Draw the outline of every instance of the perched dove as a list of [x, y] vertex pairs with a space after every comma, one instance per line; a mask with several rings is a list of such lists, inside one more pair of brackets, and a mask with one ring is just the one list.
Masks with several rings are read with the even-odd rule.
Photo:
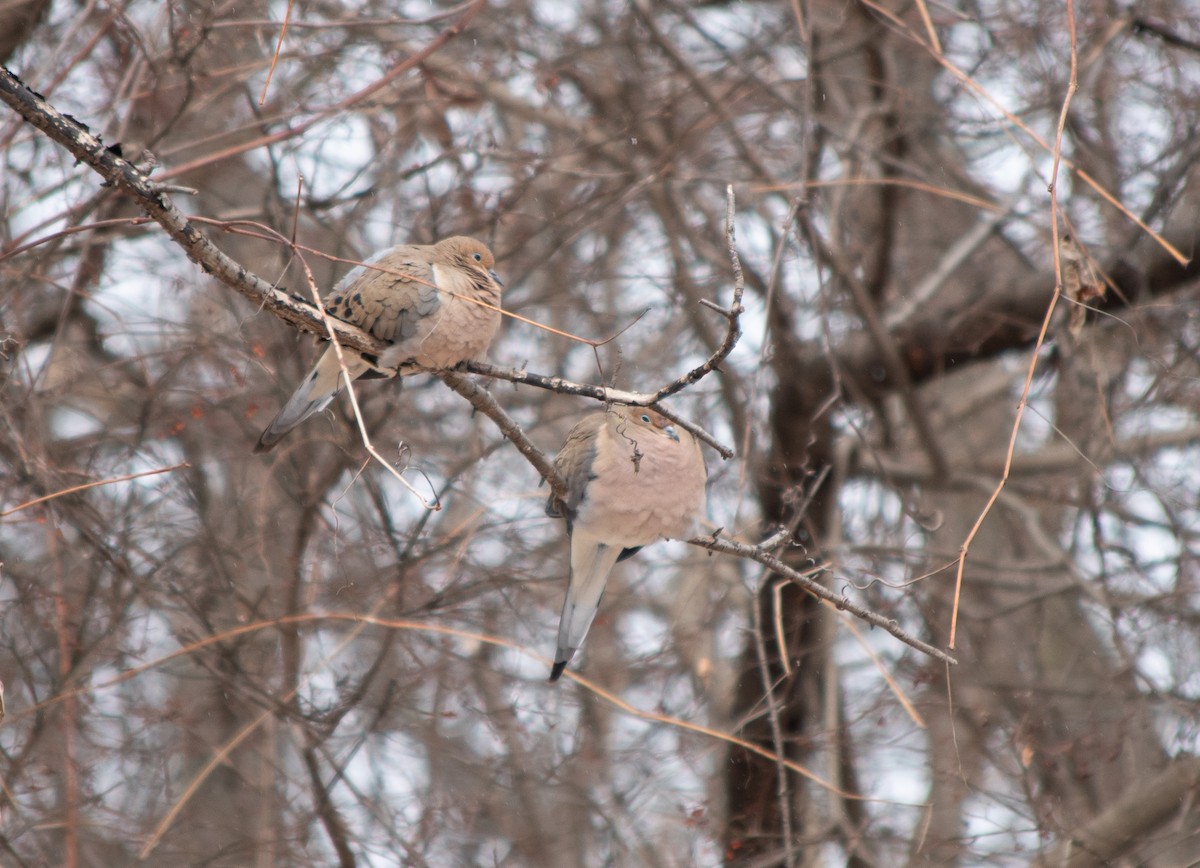
[[[395, 376], [411, 372], [411, 367], [450, 368], [464, 361], [479, 359], [486, 351], [499, 327], [502, 284], [492, 269], [495, 259], [487, 246], [473, 238], [455, 236], [431, 245], [399, 245], [381, 252], [346, 274], [326, 300], [327, 313], [359, 327], [391, 345], [373, 361], [344, 346], [342, 352], [350, 378]], [[326, 408], [344, 384], [335, 350], [331, 345], [259, 438], [254, 452], [266, 452], [299, 423]]]
[[597, 612], [610, 570], [616, 563], [633, 555], [642, 547], [663, 538], [683, 538], [690, 534], [693, 523], [704, 512], [707, 471], [699, 445], [689, 432], [677, 429], [664, 417], [653, 409], [614, 405], [606, 411], [588, 415], [573, 427], [553, 464], [567, 487], [566, 501], [551, 494], [545, 509], [549, 516], [565, 516], [571, 555], [570, 579], [560, 621], [555, 659], [549, 681], [557, 680], [583, 640]]

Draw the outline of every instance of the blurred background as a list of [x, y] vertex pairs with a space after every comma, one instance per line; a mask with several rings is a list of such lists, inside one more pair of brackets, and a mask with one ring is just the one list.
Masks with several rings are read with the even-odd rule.
[[[297, 239], [323, 290], [377, 248], [468, 233], [492, 245], [510, 311], [593, 340], [627, 329], [601, 350], [507, 319], [489, 361], [637, 391], [660, 387], [719, 346], [726, 323], [700, 300], [729, 306], [734, 282], [725, 236], [726, 188], [732, 184], [746, 292], [742, 339], [722, 369], [667, 402], [736, 450], [728, 462], [709, 449], [709, 531], [754, 544], [782, 526], [794, 534], [779, 556], [798, 570], [828, 564], [820, 581], [938, 647], [949, 647], [959, 551], [968, 542], [951, 668], [814, 599], [751, 561], [661, 542], [618, 568], [575, 669], [590, 682], [545, 683], [568, 567], [564, 526], [543, 516], [540, 478], [487, 419], [431, 376], [357, 386], [373, 444], [443, 510], [432, 513], [365, 453], [344, 397], [264, 457], [250, 454], [257, 436], [315, 357], [317, 344], [204, 274], [124, 197], [6, 107], [0, 116], [0, 660], [8, 716], [0, 727], [0, 863], [19, 866], [546, 865], [1185, 865], [1200, 859], [1198, 832], [1200, 375], [1195, 246], [1200, 158], [1200, 23], [1186, 2], [684, 2], [216, 2], [209, 0], [5, 0], [0, 3], [0, 59], [29, 86], [153, 172], [220, 247], [261, 277], [308, 296], [294, 253], [257, 226]], [[487, 385], [537, 445], [550, 453], [594, 402], [497, 380]], [[1011, 475], [977, 529], [1012, 446]]]

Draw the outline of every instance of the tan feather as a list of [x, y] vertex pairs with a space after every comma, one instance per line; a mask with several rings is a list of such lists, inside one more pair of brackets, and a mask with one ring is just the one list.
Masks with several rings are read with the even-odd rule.
[[[376, 359], [369, 359], [346, 347], [342, 349], [351, 380], [372, 371], [387, 377], [410, 374], [418, 368], [451, 368], [462, 362], [483, 357], [499, 327], [502, 284], [493, 272], [494, 258], [487, 246], [472, 237], [454, 236], [432, 245], [402, 245], [380, 252], [349, 272], [326, 299], [327, 313], [355, 325], [391, 345]], [[333, 347], [326, 350], [258, 440], [254, 452], [266, 452], [299, 423], [327, 407], [344, 383]]]
[[662, 415], [653, 409], [615, 406], [607, 411], [586, 416], [573, 427], [553, 464], [567, 486], [567, 498], [549, 497], [547, 513], [565, 517], [571, 545], [571, 573], [561, 618], [551, 680], [556, 681], [583, 640], [595, 616], [612, 566], [658, 539], [687, 537], [704, 509], [707, 472], [699, 444], [687, 430], [677, 429]]

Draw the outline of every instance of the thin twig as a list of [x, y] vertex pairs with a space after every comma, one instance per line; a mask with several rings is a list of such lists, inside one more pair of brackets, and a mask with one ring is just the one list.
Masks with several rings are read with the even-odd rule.
[[288, 0], [288, 4], [266, 78], [259, 100], [259, 106], [262, 107], [265, 103], [267, 93], [282, 50], [282, 45], [286, 35], [295, 3], [295, 0]]
[[151, 218], [144, 216], [135, 216], [100, 220], [75, 226], [71, 226], [44, 236], [39, 237], [32, 241], [21, 243], [17, 246], [0, 252], [0, 263], [45, 244], [76, 234], [110, 228], [128, 226], [137, 227], [152, 222]]
[[171, 472], [178, 469], [191, 467], [190, 463], [182, 462], [172, 466], [85, 483], [48, 494], [23, 503], [0, 513], [1, 518], [41, 503], [67, 495], [97, 487], [154, 475]]
[[952, 664], [957, 664], [957, 660], [941, 650], [913, 636], [901, 628], [895, 620], [884, 617], [830, 590], [811, 577], [827, 570], [827, 565], [821, 565], [802, 573], [790, 567], [775, 556], [759, 547], [711, 536], [691, 538], [687, 543], [715, 552], [719, 552], [753, 560], [766, 566], [821, 599], [831, 603], [840, 610], [847, 611], [870, 624], [886, 631], [903, 643], [936, 659]]
[[869, 657], [890, 690], [914, 724], [922, 730], [927, 729], [927, 725], [924, 719], [890, 672], [889, 668], [867, 641], [853, 621], [843, 613], [839, 613], [842, 624], [849, 630], [861, 647]]
[[977, 535], [985, 519], [1003, 491], [1011, 472], [1017, 440], [1041, 350], [1058, 300], [1062, 293], [1062, 272], [1058, 234], [1058, 214], [1057, 181], [1062, 160], [1061, 147], [1070, 104], [1077, 89], [1077, 39], [1073, 0], [1067, 0], [1066, 9], [1070, 42], [1070, 79], [1061, 109], [1053, 146], [1053, 164], [1049, 187], [1051, 212], [1051, 229], [1055, 282], [1054, 291], [1049, 303], [1036, 341], [1032, 350], [1005, 457], [1003, 472], [990, 497], [964, 540], [959, 555], [953, 599], [948, 646], [952, 651], [955, 647], [960, 600], [966, 561], [971, 544]]
[[943, 50], [931, 16], [926, 4], [925, 0], [917, 0], [917, 4], [922, 22], [925, 27], [930, 40], [929, 48], [935, 55], [940, 56]]
[[[776, 689], [779, 683], [772, 679], [766, 650], [762, 612], [763, 599], [762, 584], [770, 581], [770, 570], [763, 570], [758, 583], [759, 591], [755, 593], [752, 605], [752, 628], [759, 673], [763, 688], [768, 722], [777, 758], [775, 762], [777, 782], [776, 797], [779, 802], [781, 829], [784, 844], [786, 868], [795, 868], [794, 836], [792, 820], [793, 809], [786, 766], [783, 760], [785, 750]], [[785, 673], [780, 680], [790, 675], [786, 657], [787, 652], [780, 624], [776, 623], [776, 642]], [[783, 587], [784, 582], [775, 582], [776, 617], [778, 618], [779, 589]]]
[[956, 190], [910, 179], [891, 177], [845, 177], [832, 179], [812, 179], [805, 181], [751, 184], [746, 188], [753, 192], [780, 192], [790, 190], [800, 190], [803, 194], [809, 190], [848, 187], [897, 187], [915, 190], [934, 196], [964, 203], [974, 208], [987, 211], [1002, 211], [1004, 207], [982, 198]]
[[[721, 345], [701, 364], [669, 384], [658, 389], [650, 403], [655, 403], [690, 386], [711, 372], [719, 369], [719, 365], [733, 350], [741, 336], [740, 317], [743, 312], [744, 276], [736, 246], [735, 227], [735, 196], [733, 186], [727, 184], [727, 203], [725, 233], [734, 281], [734, 286], [732, 302], [727, 310], [716, 309], [727, 319], [727, 330]], [[719, 449], [723, 457], [729, 458], [733, 454], [726, 455], [724, 451]]]
[[[1091, 187], [1099, 195], [1129, 220], [1135, 224], [1181, 265], [1187, 265], [1191, 260], [1120, 202], [1089, 174], [1069, 159], [1062, 156], [1060, 146], [1049, 144], [1021, 118], [1006, 109], [1001, 102], [969, 75], [941, 54], [930, 51], [933, 58], [963, 84], [991, 105], [1011, 123], [1026, 134], [1045, 151], [1054, 154], [1055, 173], [1061, 164]], [[887, 19], [900, 31], [926, 49], [931, 50], [900, 17], [874, 0], [861, 0], [864, 4]], [[1075, 41], [1075, 34], [1072, 30], [1071, 39]], [[1076, 55], [1073, 47], [1072, 53], [1073, 61]]]

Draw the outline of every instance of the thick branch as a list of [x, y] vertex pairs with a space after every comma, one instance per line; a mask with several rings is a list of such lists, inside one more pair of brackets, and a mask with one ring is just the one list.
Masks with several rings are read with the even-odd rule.
[[[167, 194], [146, 175], [91, 133], [85, 125], [59, 112], [39, 95], [30, 90], [6, 68], [0, 66], [0, 99], [20, 114], [23, 118], [104, 178], [106, 184], [128, 194], [201, 268], [233, 289], [292, 325], [318, 335], [326, 335], [326, 325], [316, 308], [304, 300], [281, 291], [248, 270], [219, 249], [176, 207]], [[342, 345], [375, 355], [383, 351], [386, 345], [353, 326], [334, 320], [333, 326]]]
[[[1052, 277], [1030, 272], [978, 298], [969, 298], [957, 306], [928, 304], [906, 321], [895, 325], [893, 336], [911, 382], [916, 386], [943, 374], [947, 370], [989, 360], [1005, 353], [1033, 346], [1054, 288]], [[856, 333], [840, 338], [832, 355], [822, 341], [813, 341], [788, 352], [787, 366], [806, 372], [802, 383], [794, 386], [813, 396], [813, 406], [833, 390], [836, 380], [834, 371], [854, 381], [858, 393], [869, 398], [882, 398], [896, 388], [878, 344], [870, 334]], [[1104, 300], [1092, 306], [1107, 311], [1118, 311], [1153, 298], [1175, 293], [1194, 293], [1200, 285], [1200, 256], [1184, 268], [1157, 250], [1137, 263], [1115, 262], [1106, 268], [1120, 291], [1108, 293]]]
[[[1084, 454], [1073, 442], [1056, 441], [1034, 452], [1015, 454], [1010, 470], [1011, 478], [1034, 478], [1065, 471], [1079, 472], [1088, 464], [1096, 474], [1113, 460], [1130, 461], [1147, 457], [1162, 450], [1189, 446], [1200, 442], [1200, 426], [1192, 425], [1175, 430], [1140, 433], [1122, 439], [1102, 442]], [[980, 479], [993, 480], [1004, 472], [1006, 455], [1001, 454], [980, 456], [968, 467], [951, 466], [949, 476], [939, 476], [927, 465], [882, 451], [875, 451], [867, 454], [857, 450], [848, 471], [852, 476], [882, 477], [895, 484], [940, 485], [944, 487], [974, 487]]]
[[1036, 868], [1085, 868], [1108, 864], [1186, 807], [1200, 785], [1200, 758], [1188, 756], [1177, 759], [1163, 771], [1145, 780], [1080, 829], [1076, 830], [1051, 855], [1034, 862]]
[[[0, 67], [0, 99], [50, 138], [103, 177], [107, 185], [127, 193], [207, 273], [295, 327], [326, 338], [331, 327], [342, 345], [377, 357], [387, 345], [347, 322], [322, 316], [315, 306], [302, 298], [279, 290], [225, 254], [174, 204], [163, 188], [91, 133], [85, 125], [59, 112], [5, 68]], [[730, 323], [724, 341], [705, 362], [652, 393], [637, 393], [572, 382], [525, 371], [508, 370], [481, 363], [470, 363], [468, 370], [486, 376], [520, 382], [563, 393], [592, 397], [602, 401], [648, 406], [678, 392], [715, 370], [732, 350], [740, 335], [739, 319], [742, 309], [743, 279], [733, 239], [733, 194], [730, 190], [726, 232], [735, 278], [733, 303], [728, 311], [713, 305]], [[663, 413], [729, 459], [734, 453], [706, 431], [660, 407]]]
[[440, 371], [435, 374], [449, 387], [494, 421], [503, 434], [534, 467], [549, 484], [555, 495], [564, 501], [568, 494], [565, 484], [554, 470], [551, 460], [528, 438], [520, 427], [506, 412], [492, 394], [477, 383], [454, 371]]

